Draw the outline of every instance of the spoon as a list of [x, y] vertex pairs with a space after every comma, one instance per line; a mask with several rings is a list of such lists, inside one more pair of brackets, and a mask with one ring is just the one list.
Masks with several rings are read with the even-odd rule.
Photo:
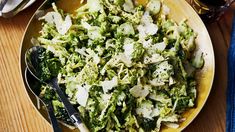
[[7, 18], [13, 17], [14, 16], [18, 13], [23, 10], [28, 6], [34, 2], [36, 0], [0, 0], [0, 17]]
[[46, 51], [46, 49], [44, 47], [40, 46], [34, 46], [26, 51], [25, 58], [26, 65], [28, 68], [31, 74], [38, 80], [43, 83], [45, 83], [52, 87], [54, 91], [58, 94], [58, 96], [63, 104], [73, 124], [82, 132], [89, 132], [88, 128], [86, 126], [82, 121], [80, 117], [80, 114], [76, 111], [63, 92], [59, 87], [57, 77], [53, 77], [49, 79], [45, 80], [39, 79], [41, 78], [40, 76], [41, 74], [37, 71], [40, 71], [39, 67], [40, 58], [39, 58], [42, 51]]
[[2, 11], [7, 2], [7, 0], [0, 0], [0, 17], [2, 15]]
[[[59, 126], [57, 119], [54, 114], [54, 110], [52, 104], [52, 102], [50, 101], [48, 101], [44, 99], [39, 96], [40, 92], [41, 91], [36, 90], [40, 87], [36, 87], [41, 85], [41, 83], [35, 83], [38, 82], [34, 77], [34, 75], [33, 77], [27, 68], [25, 70], [25, 77], [26, 83], [28, 87], [31, 91], [38, 99], [42, 101], [47, 108], [50, 121], [52, 125], [54, 132], [62, 132], [61, 128]], [[34, 84], [31, 83], [33, 82]]]

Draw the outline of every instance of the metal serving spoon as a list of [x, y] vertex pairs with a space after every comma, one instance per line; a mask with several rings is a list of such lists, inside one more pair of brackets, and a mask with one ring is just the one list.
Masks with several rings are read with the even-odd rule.
[[46, 107], [47, 107], [49, 118], [53, 128], [54, 132], [62, 132], [61, 128], [59, 126], [57, 119], [54, 114], [54, 110], [52, 104], [52, 102], [51, 101], [47, 101], [42, 98], [39, 96], [40, 92], [41, 91], [37, 90], [41, 84], [42, 83], [36, 83], [39, 81], [33, 76], [29, 71], [27, 67], [25, 70], [25, 77], [26, 83], [29, 88], [34, 95], [43, 102]]
[[[3, 16], [1, 17], [7, 18], [15, 16], [15, 15], [21, 11], [30, 0], [22, 0], [19, 4], [18, 1], [12, 0], [13, 1], [4, 0], [0, 0], [0, 17]], [[11, 3], [11, 5], [7, 7], [10, 8], [14, 8], [12, 9], [8, 12], [3, 12], [3, 9], [5, 5], [6, 7], [8, 3], [7, 2]]]
[[2, 11], [8, 0], [0, 0], [0, 16], [2, 16]]
[[28, 68], [31, 74], [38, 80], [43, 83], [45, 83], [51, 86], [53, 89], [58, 95], [61, 101], [64, 105], [65, 108], [68, 113], [69, 116], [72, 121], [73, 124], [82, 132], [89, 132], [88, 128], [85, 125], [82, 121], [80, 117], [80, 114], [76, 111], [63, 92], [60, 88], [58, 84], [58, 82], [57, 77], [54, 77], [48, 80], [41, 80], [40, 78], [40, 74], [38, 71], [37, 66], [39, 65], [39, 61], [40, 51], [44, 51], [47, 50], [43, 47], [39, 46], [34, 46], [26, 51], [25, 58], [26, 65]]

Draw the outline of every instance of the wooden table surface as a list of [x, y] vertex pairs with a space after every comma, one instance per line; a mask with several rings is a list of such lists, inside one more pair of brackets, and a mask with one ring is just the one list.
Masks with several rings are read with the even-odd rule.
[[[7, 19], [0, 18], [0, 132], [43, 132], [52, 131], [51, 127], [40, 115], [34, 108], [24, 88], [24, 85], [21, 78], [19, 67], [19, 61], [20, 43], [25, 29], [29, 20], [33, 13], [43, 0], [37, 0], [37, 2], [30, 7], [13, 18]], [[225, 131], [226, 107], [227, 62], [227, 53], [230, 41], [231, 23], [233, 15], [233, 11], [229, 10], [223, 18], [218, 22], [211, 24], [207, 25], [212, 41], [215, 53], [216, 65], [216, 69], [215, 78], [212, 90], [210, 95], [206, 104], [200, 113], [196, 118], [185, 130], [185, 132], [221, 132]]]

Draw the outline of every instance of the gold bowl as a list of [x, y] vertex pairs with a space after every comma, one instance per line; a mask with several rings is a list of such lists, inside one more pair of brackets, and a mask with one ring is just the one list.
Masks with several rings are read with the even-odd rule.
[[[197, 14], [188, 3], [184, 0], [163, 0], [163, 4], [164, 3], [170, 8], [170, 12], [169, 17], [178, 22], [182, 21], [183, 19], [187, 19], [187, 22], [190, 27], [194, 29], [194, 31], [198, 33], [198, 36], [196, 40], [197, 48], [204, 53], [205, 64], [203, 68], [197, 74], [196, 78], [198, 82], [197, 90], [198, 92], [196, 103], [196, 107], [188, 110], [182, 116], [185, 117], [185, 121], [180, 124], [179, 128], [175, 129], [166, 127], [162, 127], [162, 131], [166, 132], [170, 132], [181, 131], [191, 123], [201, 110], [205, 103], [208, 97], [211, 90], [214, 77], [215, 65], [213, 47], [209, 35], [205, 26], [200, 18]], [[27, 86], [25, 82], [24, 75], [25, 68], [26, 68], [24, 60], [24, 54], [28, 48], [32, 47], [31, 41], [32, 37], [37, 37], [41, 28], [41, 23], [38, 19], [39, 15], [44, 13], [50, 10], [51, 5], [46, 2], [44, 2], [31, 19], [27, 27], [22, 41], [20, 59], [20, 66], [22, 78], [24, 82], [26, 90], [32, 102], [35, 107], [44, 118], [44, 119], [48, 120], [47, 114], [44, 109], [37, 109], [37, 100], [31, 92]], [[60, 8], [67, 12], [73, 13], [74, 10], [80, 6], [80, 0], [58, 0], [57, 4], [58, 8]], [[68, 131], [71, 132], [76, 130], [69, 129], [69, 127], [65, 125], [61, 125], [64, 131]], [[141, 4], [146, 4], [148, 0], [136, 0]]]

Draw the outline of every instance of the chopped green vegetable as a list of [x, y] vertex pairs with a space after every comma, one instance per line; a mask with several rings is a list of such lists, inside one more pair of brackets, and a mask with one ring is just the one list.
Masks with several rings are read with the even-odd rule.
[[[85, 123], [92, 132], [105, 131], [128, 131], [133, 132], [156, 131], [160, 131], [163, 124], [177, 128], [183, 112], [194, 106], [197, 95], [195, 73], [196, 69], [201, 69], [204, 63], [203, 55], [200, 51], [195, 53], [196, 45], [195, 41], [197, 34], [187, 25], [185, 20], [178, 24], [174, 21], [168, 18], [169, 9], [159, 0], [150, 0], [146, 7], [139, 5], [135, 5], [132, 0], [87, 0], [87, 3], [77, 10], [75, 14], [69, 14], [59, 10], [54, 6], [54, 11], [50, 12], [39, 20], [45, 20], [37, 41], [47, 50], [42, 52], [39, 65], [43, 79], [57, 76], [59, 84], [66, 93], [69, 100], [80, 113]], [[42, 86], [40, 95], [47, 100], [53, 100], [53, 104], [57, 117], [67, 123], [71, 122], [70, 121], [62, 104], [54, 93], [47, 86]]]
[[203, 53], [201, 52], [197, 52], [192, 60], [192, 65], [196, 68], [202, 68], [205, 62], [204, 63]]
[[154, 15], [158, 14], [161, 8], [161, 1], [159, 0], [150, 0], [149, 3], [148, 3], [146, 8], [148, 8], [146, 10], [150, 12], [150, 13]]

